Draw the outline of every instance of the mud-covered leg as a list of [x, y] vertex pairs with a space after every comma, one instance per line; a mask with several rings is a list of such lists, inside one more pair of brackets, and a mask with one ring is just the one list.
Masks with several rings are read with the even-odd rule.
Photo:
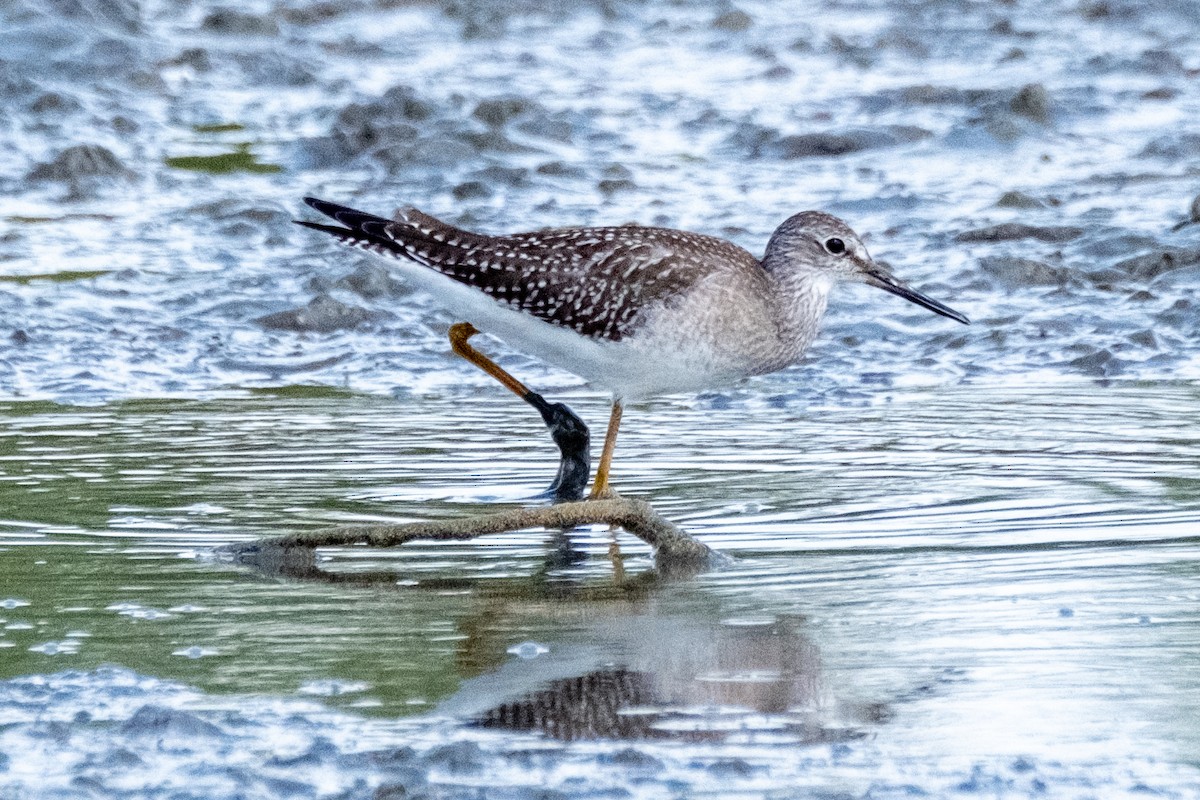
[[449, 337], [453, 351], [490, 375], [523, 400], [539, 411], [560, 453], [559, 471], [547, 492], [556, 501], [578, 500], [583, 496], [590, 470], [590, 433], [586, 424], [563, 403], [550, 403], [469, 344], [468, 340], [480, 331], [469, 323], [456, 323], [450, 327]]
[[538, 410], [551, 434], [553, 440], [560, 450], [560, 463], [558, 473], [547, 491], [556, 501], [581, 500], [587, 485], [590, 471], [590, 433], [586, 424], [563, 403], [549, 403], [540, 394], [530, 391], [521, 398]]

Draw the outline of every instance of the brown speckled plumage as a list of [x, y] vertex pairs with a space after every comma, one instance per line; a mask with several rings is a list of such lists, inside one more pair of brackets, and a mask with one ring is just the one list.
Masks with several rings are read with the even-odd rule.
[[706, 274], [705, 264], [743, 262], [750, 268], [759, 269], [758, 261], [749, 252], [719, 238], [663, 228], [632, 226], [553, 229], [493, 237], [462, 230], [412, 208], [399, 210], [392, 221], [319, 200], [309, 204], [348, 227], [302, 224], [333, 234], [346, 243], [387, 256], [407, 258], [481, 291], [496, 300], [555, 325], [567, 327], [586, 337], [619, 342], [635, 328], [641, 311], [680, 296]]
[[965, 323], [965, 317], [907, 287], [868, 254], [864, 244], [843, 221], [822, 212], [806, 211], [786, 219], [773, 234], [761, 260], [734, 244], [714, 237], [671, 229], [634, 226], [559, 229], [495, 236], [463, 231], [411, 208], [401, 210], [390, 220], [308, 197], [310, 206], [336, 220], [340, 226], [303, 222], [305, 226], [331, 234], [346, 243], [390, 258], [411, 283], [432, 293], [460, 319], [627, 398], [719, 387], [751, 375], [773, 372], [799, 360], [814, 339], [832, 286], [840, 280], [869, 283]]
[[460, 321], [450, 328], [451, 348], [527, 400], [532, 393], [522, 383], [465, 343], [469, 337], [482, 330], [612, 391], [615, 401], [591, 496], [607, 497], [609, 473], [624, 401], [657, 395], [710, 389], [783, 368], [799, 360], [815, 338], [832, 286], [841, 279], [871, 284], [965, 324], [964, 316], [908, 287], [870, 257], [864, 244], [842, 220], [814, 210], [791, 216], [776, 229], [761, 260], [728, 241], [684, 231], [636, 226], [571, 228], [496, 236], [463, 231], [408, 207], [389, 220], [308, 197], [305, 202], [345, 227], [306, 222], [299, 224], [331, 234], [343, 242], [389, 258], [412, 285], [429, 292]]

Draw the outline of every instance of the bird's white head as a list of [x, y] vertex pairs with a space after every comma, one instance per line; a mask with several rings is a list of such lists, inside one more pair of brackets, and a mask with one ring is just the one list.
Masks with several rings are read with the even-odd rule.
[[865, 283], [885, 290], [942, 315], [965, 324], [969, 322], [965, 316], [913, 289], [899, 279], [884, 265], [874, 260], [857, 234], [842, 220], [823, 212], [805, 211], [788, 218], [775, 231], [768, 243], [763, 261], [764, 268], [775, 277], [784, 280], [799, 278], [808, 281], [826, 282], [830, 285], [842, 281]]

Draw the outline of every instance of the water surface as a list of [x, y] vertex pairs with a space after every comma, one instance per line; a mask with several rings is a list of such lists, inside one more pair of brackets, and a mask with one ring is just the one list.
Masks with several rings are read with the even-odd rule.
[[[485, 770], [511, 764], [511, 747], [546, 748], [555, 767], [544, 765], [535, 784], [588, 792], [613, 781], [611, 746], [625, 740], [638, 757], [673, 765], [629, 784], [648, 797], [715, 780], [729, 792], [806, 785], [856, 792], [911, 783], [925, 791], [985, 778], [998, 794], [1022, 794], [1041, 784], [1064, 797], [1084, 785], [1114, 796], [1151, 786], [1170, 795], [1198, 785], [1200, 646], [1195, 561], [1200, 537], [1200, 441], [1187, 413], [1197, 402], [1196, 387], [1178, 382], [1107, 387], [1076, 383], [1022, 390], [998, 386], [887, 393], [852, 407], [735, 406], [660, 401], [631, 410], [617, 459], [616, 487], [649, 500], [704, 541], [734, 557], [731, 565], [690, 579], [659, 578], [644, 544], [603, 529], [577, 531], [565, 537], [535, 530], [452, 544], [416, 543], [393, 551], [321, 550], [323, 580], [287, 580], [214, 561], [207, 553], [218, 543], [342, 522], [459, 516], [528, 501], [553, 477], [552, 448], [537, 421], [503, 391], [417, 400], [271, 395], [208, 402], [128, 402], [97, 409], [15, 402], [4, 406], [3, 499], [6, 515], [0, 560], [8, 600], [0, 651], [5, 750], [40, 741], [49, 718], [66, 721], [71, 733], [61, 744], [41, 747], [47, 784], [65, 786], [81, 774], [121, 775], [110, 755], [129, 746], [167, 772], [198, 770], [220, 786], [206, 750], [148, 755], [136, 747], [144, 724], [156, 737], [178, 735], [181, 723], [136, 721], [138, 708], [179, 708], [218, 725], [215, 744], [244, 725], [266, 726], [255, 758], [313, 749], [318, 738], [334, 738], [326, 760], [335, 783], [388, 780], [348, 755], [360, 749], [414, 745], [435, 762], [420, 766], [438, 786], [472, 786], [475, 774], [461, 763], [441, 775], [438, 748], [475, 746], [458, 756]], [[571, 402], [588, 419], [603, 419], [604, 399], [580, 393]], [[45, 674], [39, 691], [57, 699], [36, 712], [40, 703], [18, 675]], [[589, 776], [582, 787], [559, 760], [581, 760]], [[87, 760], [70, 736], [100, 737]], [[329, 727], [318, 707], [352, 716]], [[510, 789], [528, 784], [529, 774], [496, 779]], [[279, 716], [309, 721], [295, 733]], [[484, 731], [463, 722], [492, 720]]]

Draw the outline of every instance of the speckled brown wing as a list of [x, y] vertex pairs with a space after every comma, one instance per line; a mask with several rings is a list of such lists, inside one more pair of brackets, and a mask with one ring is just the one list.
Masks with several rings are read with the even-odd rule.
[[501, 236], [487, 236], [458, 229], [414, 209], [402, 209], [392, 221], [309, 198], [309, 204], [348, 227], [344, 229], [310, 223], [305, 225], [339, 236], [344, 242], [388, 256], [408, 258], [483, 292], [494, 299], [544, 320], [593, 338], [618, 341], [632, 333], [644, 309], [682, 295], [709, 272], [715, 262], [757, 267], [757, 261], [746, 251], [721, 239], [668, 229], [633, 226], [558, 229]]
[[[705, 237], [632, 226], [539, 231], [492, 238], [466, 254], [465, 268], [455, 265], [442, 266], [443, 271], [529, 314], [593, 338], [619, 341], [632, 332], [646, 308], [669, 303], [707, 274], [695, 255]], [[666, 233], [678, 233], [673, 242]]]

